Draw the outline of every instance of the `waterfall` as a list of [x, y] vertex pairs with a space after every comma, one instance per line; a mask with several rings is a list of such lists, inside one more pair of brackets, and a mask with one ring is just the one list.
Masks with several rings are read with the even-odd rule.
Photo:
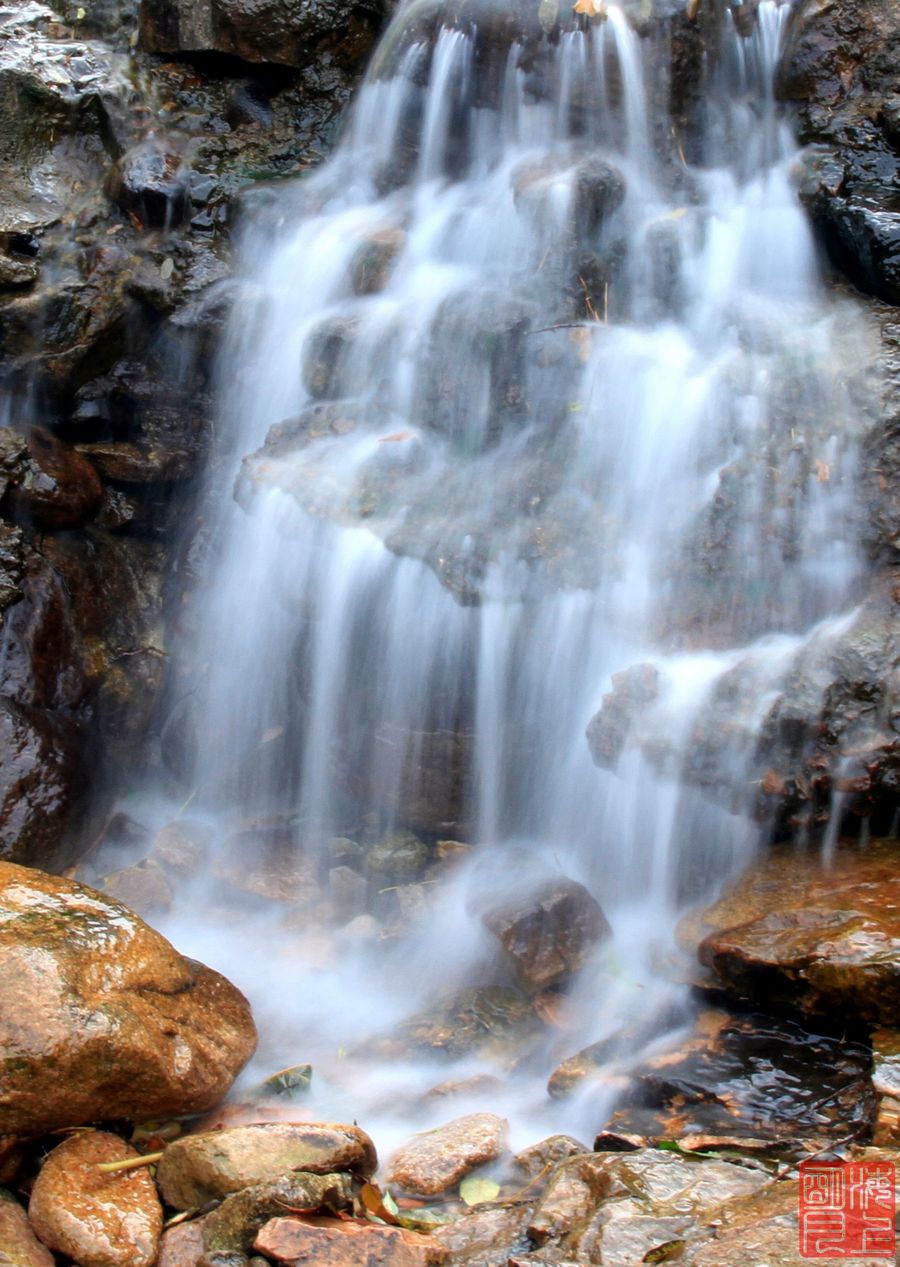
[[[548, 1111], [543, 1088], [554, 1057], [680, 1006], [681, 990], [661, 973], [679, 904], [707, 893], [757, 847], [762, 830], [753, 818], [752, 747], [768, 702], [808, 641], [828, 639], [848, 616], [863, 565], [855, 542], [854, 437], [844, 375], [862, 346], [852, 311], [825, 294], [809, 229], [791, 183], [795, 147], [770, 86], [788, 5], [761, 0], [750, 23], [725, 7], [686, 121], [668, 113], [669, 36], [682, 14], [642, 24], [623, 3], [591, 19], [563, 12], [545, 32], [534, 0], [519, 4], [406, 2], [385, 36], [336, 153], [321, 169], [276, 191], [244, 228], [243, 282], [219, 365], [220, 454], [204, 504], [210, 566], [189, 611], [171, 725], [191, 810], [244, 837], [251, 867], [255, 832], [275, 826], [324, 893], [301, 917], [223, 913], [198, 884], [172, 936], [227, 972], [251, 994], [264, 1038], [262, 1065], [313, 1060], [318, 1111], [383, 1117], [382, 1140], [419, 1091], [446, 1077], [373, 1041], [354, 1059], [354, 1046], [455, 989], [491, 981], [497, 951], [479, 916], [492, 897], [560, 873], [585, 885], [603, 906], [615, 932], [571, 988], [575, 1027], [533, 1046], [498, 1101], [521, 1123], [541, 1119], [589, 1134], [603, 1116], [598, 1099]], [[338, 839], [368, 844], [395, 830], [475, 846], [439, 886], [425, 921], [381, 940], [363, 921], [334, 930], [327, 885]], [[728, 731], [713, 741], [733, 778], [724, 790], [687, 777], [708, 701], [738, 677]], [[641, 705], [639, 722], [615, 709], [633, 696]], [[455, 1072], [483, 1072], [484, 1061], [461, 1060]]]

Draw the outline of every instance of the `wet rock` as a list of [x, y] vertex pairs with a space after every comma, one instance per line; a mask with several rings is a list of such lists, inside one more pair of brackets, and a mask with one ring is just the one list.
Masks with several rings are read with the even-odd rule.
[[170, 1144], [165, 1151], [157, 1172], [157, 1181], [166, 1203], [179, 1211], [199, 1207], [245, 1188], [270, 1182], [294, 1170], [322, 1174], [346, 1170], [368, 1178], [376, 1169], [377, 1159], [372, 1141], [358, 1127], [326, 1124], [261, 1123], [204, 1134], [186, 1136]]
[[713, 1012], [700, 1014], [693, 1036], [662, 1051], [632, 1070], [632, 1084], [624, 1103], [605, 1124], [595, 1147], [610, 1133], [627, 1142], [639, 1138], [651, 1143], [676, 1139], [684, 1150], [736, 1149], [761, 1154], [773, 1149], [802, 1155], [810, 1147], [817, 1149], [851, 1134], [863, 1135], [871, 1128], [876, 1102], [869, 1079], [870, 1052], [861, 1044], [808, 1032], [794, 1022], [752, 1014], [735, 1017]]
[[586, 1154], [572, 1157], [558, 1165], [554, 1171], [528, 1225], [528, 1237], [538, 1246], [565, 1233], [571, 1233], [584, 1225], [593, 1214], [598, 1204], [612, 1189], [614, 1181], [607, 1160], [601, 1155]]
[[1, 963], [0, 1042], [7, 1056], [6, 1077], [0, 1107], [0, 1131], [32, 1133], [99, 1119], [125, 1118], [133, 1120], [202, 1111], [220, 1101], [255, 1047], [255, 1033], [248, 1003], [224, 978], [199, 964], [184, 959], [165, 940], [119, 904], [84, 886], [10, 864], [0, 864], [0, 894], [6, 917], [0, 932]]
[[34, 284], [38, 276], [38, 266], [33, 260], [0, 254], [0, 290], [26, 288]]
[[366, 855], [366, 866], [369, 873], [381, 879], [394, 881], [414, 878], [424, 869], [429, 859], [428, 847], [413, 833], [408, 831], [397, 831], [386, 834]]
[[356, 330], [356, 322], [354, 318], [340, 316], [326, 319], [313, 330], [304, 343], [302, 358], [302, 372], [303, 384], [311, 396], [318, 400], [330, 400], [341, 394], [340, 387], [345, 364], [351, 353]]
[[0, 612], [4, 611], [21, 597], [22, 593], [20, 584], [25, 568], [22, 531], [0, 520]]
[[242, 1267], [260, 1229], [271, 1219], [281, 1217], [291, 1209], [312, 1213], [336, 1214], [353, 1206], [353, 1182], [348, 1174], [317, 1175], [298, 1173], [284, 1176], [272, 1183], [253, 1186], [227, 1197], [215, 1211], [206, 1218], [204, 1226], [204, 1254], [200, 1267]]
[[591, 1152], [589, 1148], [573, 1137], [566, 1135], [554, 1135], [529, 1147], [516, 1155], [513, 1160], [514, 1166], [530, 1180], [535, 1178], [549, 1168], [554, 1167], [570, 1158]]
[[180, 480], [186, 475], [180, 455], [161, 450], [146, 449], [127, 441], [114, 441], [110, 440], [78, 444], [77, 450], [90, 460], [104, 478], [129, 485], [137, 485]]
[[167, 150], [155, 141], [150, 140], [133, 147], [120, 157], [112, 168], [108, 184], [109, 196], [124, 210], [137, 216], [142, 225], [150, 227], [170, 227], [179, 223], [188, 205], [188, 186], [187, 177], [180, 155]]
[[7, 699], [0, 698], [0, 856], [5, 860], [33, 865], [51, 865], [60, 858], [65, 830], [79, 803], [79, 778], [80, 747], [73, 727], [45, 710], [21, 706]]
[[340, 923], [345, 923], [364, 913], [366, 909], [368, 890], [368, 885], [365, 879], [348, 866], [337, 866], [330, 869], [328, 873], [328, 890], [334, 919]]
[[872, 1086], [878, 1098], [875, 1127], [873, 1133], [873, 1144], [900, 1146], [900, 1031], [880, 1029], [874, 1032], [871, 1037], [873, 1053]]
[[390, 276], [395, 259], [403, 248], [406, 236], [402, 229], [395, 227], [387, 227], [370, 235], [356, 251], [350, 265], [352, 285], [355, 293], [359, 295], [373, 294], [383, 290]]
[[527, 998], [517, 990], [500, 987], [486, 987], [465, 992], [401, 1023], [395, 1032], [403, 1047], [414, 1053], [430, 1052], [454, 1059], [472, 1052], [496, 1047], [503, 1049], [521, 1048], [540, 1028], [538, 1019]]
[[547, 882], [539, 889], [484, 916], [484, 923], [495, 935], [513, 962], [524, 986], [529, 992], [536, 993], [569, 980], [583, 967], [593, 949], [610, 935], [611, 929], [598, 903], [582, 885], [565, 879]]
[[612, 676], [612, 691], [603, 696], [601, 709], [594, 715], [587, 729], [587, 737], [592, 756], [596, 764], [607, 769], [614, 768], [625, 745], [635, 712], [655, 701], [659, 691], [659, 672], [653, 665], [636, 665]]
[[[857, 285], [894, 303], [900, 298], [900, 216], [898, 212], [896, 178], [898, 163], [892, 129], [893, 106], [900, 91], [900, 76], [897, 71], [897, 50], [900, 45], [900, 22], [894, 4], [877, 5], [861, 0], [849, 0], [839, 5], [800, 4], [791, 14], [777, 81], [780, 97], [796, 104], [801, 139], [826, 147], [827, 166], [818, 155], [818, 168], [803, 193], [832, 258]], [[830, 176], [825, 166], [838, 170]]]
[[475, 1113], [455, 1120], [441, 1127], [413, 1137], [394, 1154], [388, 1166], [388, 1181], [408, 1191], [422, 1195], [433, 1195], [447, 1191], [475, 1168], [499, 1157], [506, 1146], [507, 1124], [505, 1120], [492, 1113]]
[[426, 1101], [442, 1100], [448, 1098], [460, 1098], [481, 1100], [495, 1098], [502, 1088], [501, 1079], [489, 1074], [476, 1074], [468, 1078], [445, 1080], [429, 1090], [424, 1097]]
[[213, 873], [216, 878], [238, 892], [268, 901], [284, 902], [304, 909], [318, 904], [321, 897], [315, 864], [300, 855], [298, 845], [290, 831], [275, 826], [271, 830], [249, 829], [228, 838], [214, 860]]
[[267, 1223], [257, 1235], [254, 1248], [271, 1259], [295, 1266], [312, 1262], [327, 1267], [350, 1267], [363, 1261], [370, 1267], [436, 1267], [448, 1257], [447, 1250], [431, 1238], [405, 1229], [355, 1223], [325, 1218], [276, 1218]]
[[197, 874], [203, 867], [215, 839], [214, 830], [203, 822], [187, 819], [176, 819], [159, 830], [153, 839], [152, 856], [165, 871], [180, 879], [188, 878]]
[[29, 1218], [38, 1236], [46, 1246], [71, 1258], [84, 1267], [151, 1267], [156, 1262], [163, 1222], [163, 1213], [152, 1177], [146, 1168], [108, 1174], [98, 1171], [98, 1165], [139, 1155], [116, 1135], [95, 1131], [73, 1135], [49, 1154], [34, 1185], [29, 1204]]
[[697, 952], [718, 983], [733, 995], [759, 1003], [789, 1005], [804, 1011], [891, 1024], [900, 1011], [900, 907], [895, 886], [899, 852], [894, 841], [875, 841], [866, 850], [848, 846], [837, 851], [832, 866], [824, 870], [818, 853], [802, 854], [786, 849], [767, 855], [702, 915], [699, 932], [707, 931]]
[[330, 53], [346, 64], [356, 64], [368, 51], [382, 23], [386, 7], [382, 0], [357, 0], [349, 7], [327, 0], [297, 6], [284, 0], [272, 0], [250, 7], [239, 0], [141, 0], [141, 36], [144, 47], [156, 53], [219, 52], [254, 61], [269, 61], [296, 67], [306, 66], [321, 54]]
[[172, 889], [162, 869], [153, 860], [145, 859], [139, 863], [107, 875], [103, 878], [102, 889], [108, 895], [129, 908], [144, 919], [151, 919], [167, 914], [171, 909], [174, 898]]
[[204, 1243], [203, 1239], [205, 1219], [196, 1219], [169, 1228], [162, 1234], [159, 1257], [156, 1267], [198, 1267], [204, 1251]]
[[527, 1252], [531, 1247], [526, 1231], [531, 1208], [527, 1204], [516, 1207], [477, 1211], [449, 1225], [437, 1228], [431, 1238], [449, 1251], [450, 1261], [463, 1267], [492, 1267], [496, 1264], [505, 1263], [513, 1254]]
[[14, 516], [41, 529], [56, 530], [71, 530], [82, 526], [93, 518], [99, 507], [102, 495], [102, 487], [94, 467], [71, 447], [62, 443], [42, 427], [34, 427], [26, 439], [29, 461], [22, 480], [13, 490], [10, 501]]
[[25, 1211], [12, 1197], [5, 1193], [0, 1193], [0, 1260], [8, 1267], [54, 1267], [54, 1260], [48, 1249], [37, 1240], [32, 1229]]

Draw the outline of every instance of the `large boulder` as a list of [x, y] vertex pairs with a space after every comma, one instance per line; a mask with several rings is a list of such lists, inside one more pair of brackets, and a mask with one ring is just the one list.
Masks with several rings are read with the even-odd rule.
[[203, 965], [185, 959], [163, 938], [124, 907], [85, 886], [5, 862], [0, 865], [0, 965], [0, 1045], [5, 1059], [0, 1099], [0, 1132], [23, 1134], [77, 1125], [99, 1119], [138, 1119], [203, 1111], [219, 1102], [254, 1050], [256, 1037], [248, 1002], [228, 981]]
[[369, 49], [383, 21], [387, 6], [383, 0], [358, 0], [349, 6], [337, 0], [204, 0], [143, 0], [140, 11], [142, 44], [147, 50], [162, 53], [216, 52], [240, 57], [252, 62], [271, 62], [294, 67], [305, 67], [323, 53], [330, 53], [346, 64], [357, 64]]

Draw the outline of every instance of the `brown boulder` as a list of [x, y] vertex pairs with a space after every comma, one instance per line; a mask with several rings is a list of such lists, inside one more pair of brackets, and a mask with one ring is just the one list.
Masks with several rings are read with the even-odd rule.
[[475, 1113], [454, 1120], [436, 1129], [416, 1135], [395, 1153], [389, 1165], [388, 1181], [410, 1192], [425, 1195], [435, 1195], [446, 1191], [461, 1180], [472, 1170], [499, 1157], [506, 1147], [507, 1122], [493, 1113]]
[[599, 905], [584, 886], [563, 878], [548, 882], [524, 898], [490, 911], [484, 918], [485, 925], [496, 935], [514, 963], [523, 985], [533, 994], [567, 981], [581, 969], [594, 947], [610, 935], [611, 929]]
[[5, 1079], [0, 1092], [0, 1132], [25, 1133], [76, 1125], [101, 1118], [138, 1120], [201, 1111], [220, 1101], [255, 1048], [255, 1030], [247, 1001], [229, 982], [208, 968], [183, 958], [166, 940], [120, 904], [85, 886], [12, 864], [0, 863], [0, 904], [5, 912], [0, 934], [0, 1042], [6, 1057]]
[[771, 853], [748, 872], [701, 916], [699, 957], [722, 987], [742, 998], [768, 1005], [779, 1002], [812, 1014], [828, 1012], [892, 1025], [900, 1013], [900, 897], [896, 881], [900, 850], [895, 841], [874, 841], [864, 851], [850, 846], [838, 850], [831, 866], [824, 867], [819, 853], [804, 855], [788, 850]]
[[448, 1257], [448, 1251], [429, 1237], [401, 1228], [353, 1223], [330, 1218], [274, 1218], [262, 1228], [255, 1241], [254, 1248], [269, 1258], [297, 1267], [313, 1262], [319, 1267], [353, 1267], [364, 1262], [367, 1267], [435, 1267]]
[[204, 1229], [205, 1219], [196, 1219], [168, 1228], [162, 1235], [157, 1267], [197, 1267], [204, 1253]]
[[50, 1248], [75, 1260], [82, 1267], [149, 1267], [157, 1261], [164, 1214], [150, 1172], [145, 1168], [104, 1174], [98, 1164], [123, 1160], [139, 1154], [119, 1137], [105, 1132], [94, 1131], [72, 1135], [49, 1154], [35, 1183], [29, 1205], [29, 1219], [42, 1242]]
[[71, 530], [82, 526], [93, 518], [99, 508], [102, 497], [102, 484], [93, 465], [72, 447], [60, 441], [44, 428], [35, 427], [27, 437], [28, 460], [24, 479], [10, 494], [11, 507], [15, 518], [34, 524], [38, 528], [52, 530]]
[[48, 1249], [38, 1241], [34, 1234], [25, 1211], [16, 1201], [0, 1192], [0, 1262], [5, 1267], [54, 1267], [54, 1260]]
[[370, 1138], [359, 1127], [316, 1123], [266, 1122], [180, 1138], [168, 1146], [158, 1167], [157, 1180], [166, 1203], [178, 1210], [199, 1207], [250, 1186], [272, 1181], [292, 1170], [321, 1174], [347, 1170], [366, 1177], [371, 1176], [377, 1165], [375, 1149]]

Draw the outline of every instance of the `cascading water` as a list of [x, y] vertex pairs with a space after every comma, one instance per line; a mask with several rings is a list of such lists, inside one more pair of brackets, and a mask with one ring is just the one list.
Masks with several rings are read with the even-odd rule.
[[[381, 1121], [379, 1139], [446, 1070], [412, 1062], [374, 1036], [454, 991], [498, 979], [497, 950], [480, 917], [491, 902], [561, 873], [583, 883], [600, 901], [615, 931], [570, 989], [571, 1031], [532, 1043], [500, 1101], [520, 1125], [542, 1115], [552, 1062], [626, 1024], [672, 1015], [681, 994], [660, 972], [679, 901], [708, 890], [754, 848], [752, 741], [769, 699], [809, 641], [829, 638], [852, 602], [855, 577], [853, 455], [843, 377], [859, 348], [853, 317], [824, 297], [809, 231], [790, 182], [793, 145], [770, 88], [787, 6], [763, 0], [741, 29], [723, 8], [720, 44], [686, 130], [666, 114], [667, 21], [647, 21], [640, 35], [626, 6], [540, 25], [537, 0], [516, 4], [407, 2], [388, 31], [335, 156], [313, 176], [275, 193], [245, 233], [246, 280], [221, 361], [221, 433], [227, 450], [211, 483], [206, 513], [212, 564], [194, 613], [172, 733], [193, 732], [193, 764], [183, 759], [193, 807], [247, 842], [235, 865], [252, 870], [260, 841], [288, 839], [309, 903], [298, 919], [273, 906], [235, 922], [198, 883], [189, 921], [179, 917], [172, 937], [230, 974], [252, 997], [263, 1037], [263, 1066], [313, 1061], [315, 1111]], [[437, 840], [474, 844], [468, 856], [416, 889], [426, 915], [381, 938], [366, 918], [341, 921], [334, 866], [395, 829], [413, 830], [436, 856], [462, 855]], [[705, 701], [737, 669], [754, 689], [736, 702], [728, 751], [735, 783], [718, 799], [682, 778]], [[594, 736], [595, 765], [584, 733], [611, 684], [646, 699], [643, 744], [628, 743], [628, 719]], [[551, 1125], [590, 1132], [613, 1100], [608, 1097], [547, 1114]], [[382, 915], [400, 886], [373, 879], [370, 893]], [[456, 1062], [459, 1074], [485, 1071], [482, 1057]]]

